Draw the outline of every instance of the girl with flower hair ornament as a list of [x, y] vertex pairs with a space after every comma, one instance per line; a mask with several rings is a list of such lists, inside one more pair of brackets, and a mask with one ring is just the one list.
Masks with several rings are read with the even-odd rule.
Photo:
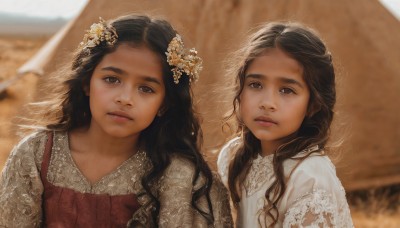
[[335, 168], [325, 152], [331, 124], [334, 113], [333, 109], [336, 100], [335, 83], [335, 74], [331, 56], [323, 42], [313, 30], [297, 23], [283, 23], [273, 22], [265, 24], [249, 38], [248, 42], [236, 56], [240, 58], [232, 71], [235, 76], [235, 91], [232, 114], [238, 127], [237, 137], [229, 141], [222, 149], [218, 159], [218, 170], [225, 185], [229, 187], [233, 203], [237, 209], [237, 227], [353, 227], [351, 216], [342, 185], [336, 174]]
[[0, 182], [0, 227], [165, 227], [232, 227], [227, 190], [210, 169], [200, 153], [201, 129], [193, 107], [191, 84], [196, 80], [201, 69], [201, 60], [193, 49], [186, 53], [181, 38], [167, 21], [140, 15], [127, 15], [108, 22], [102, 21], [92, 25], [74, 57], [71, 70], [58, 76], [60, 81], [51, 101], [39, 103], [42, 119], [36, 119], [35, 125], [45, 128], [26, 137], [13, 149], [3, 170]]

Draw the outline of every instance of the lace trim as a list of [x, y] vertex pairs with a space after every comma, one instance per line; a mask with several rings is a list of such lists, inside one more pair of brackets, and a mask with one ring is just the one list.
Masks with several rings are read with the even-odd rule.
[[[92, 185], [83, 175], [76, 166], [75, 162], [73, 161], [69, 147], [68, 132], [55, 132], [53, 142], [52, 154], [47, 177], [50, 182], [55, 185], [61, 187], [71, 188], [77, 191], [85, 193], [119, 195], [133, 193], [137, 194], [142, 191], [141, 178], [150, 168], [151, 164], [145, 152], [140, 151], [122, 163], [119, 167], [109, 174], [100, 179], [99, 181]], [[70, 175], [66, 175], [67, 172]]]
[[[245, 189], [248, 197], [252, 195], [256, 192], [259, 191], [262, 186], [264, 186], [267, 181], [272, 179], [274, 171], [273, 170], [273, 166], [272, 162], [273, 158], [273, 154], [263, 157], [258, 154], [257, 158], [252, 161], [252, 164], [247, 175], [243, 186]], [[294, 157], [302, 157], [305, 154], [319, 150], [319, 145], [314, 146], [310, 147], [303, 150]]]
[[246, 191], [246, 193], [248, 197], [252, 195], [256, 192], [263, 186], [264, 186], [266, 182], [272, 178], [273, 174], [273, 165], [272, 163], [273, 155], [270, 155], [263, 157], [259, 155], [258, 154], [257, 158], [252, 161], [252, 164], [246, 177], [245, 181], [243, 185]]
[[342, 228], [353, 227], [349, 209], [347, 203], [343, 201], [344, 198], [335, 203], [331, 194], [329, 194], [326, 190], [320, 189], [314, 189], [313, 191], [302, 196], [295, 200], [293, 206], [286, 211], [283, 226], [284, 227], [313, 227], [317, 228], [322, 227], [338, 227]]

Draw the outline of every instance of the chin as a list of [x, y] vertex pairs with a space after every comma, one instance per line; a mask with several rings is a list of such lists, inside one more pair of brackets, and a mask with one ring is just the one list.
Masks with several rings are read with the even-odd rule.
[[117, 130], [113, 129], [113, 130], [106, 131], [106, 134], [110, 136], [110, 137], [121, 138], [125, 138], [130, 137], [137, 134], [134, 133], [132, 132], [125, 131], [118, 129]]

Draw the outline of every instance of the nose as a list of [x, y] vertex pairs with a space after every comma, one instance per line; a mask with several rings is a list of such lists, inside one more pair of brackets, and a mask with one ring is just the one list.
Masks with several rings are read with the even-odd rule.
[[275, 111], [277, 108], [277, 94], [275, 93], [271, 90], [267, 91], [266, 90], [263, 94], [263, 96], [260, 96], [259, 107], [260, 109], [265, 110]]
[[121, 87], [116, 96], [116, 100], [115, 98], [116, 103], [117, 103], [124, 106], [133, 106], [134, 96], [134, 92], [132, 87], [127, 85], [122, 87]]

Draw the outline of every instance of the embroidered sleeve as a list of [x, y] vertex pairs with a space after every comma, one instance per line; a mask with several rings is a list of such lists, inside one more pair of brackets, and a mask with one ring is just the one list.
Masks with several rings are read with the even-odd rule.
[[194, 166], [188, 161], [184, 159], [176, 157], [173, 157], [171, 163], [160, 180], [159, 189], [159, 199], [160, 203], [159, 224], [160, 227], [192, 227], [194, 219], [194, 210], [191, 205], [192, 193], [193, 186], [192, 182], [194, 175]]
[[290, 178], [288, 184], [287, 192], [290, 192], [284, 217], [283, 223], [283, 227], [336, 227], [344, 228], [353, 227], [352, 221], [349, 208], [347, 202], [344, 189], [336, 175], [334, 166], [327, 157], [319, 156], [315, 156], [306, 159], [294, 172]]
[[[213, 224], [208, 224], [204, 216], [200, 214], [197, 210], [193, 208], [191, 203], [193, 191], [203, 185], [204, 179], [200, 177], [194, 187], [192, 183], [194, 176], [195, 169], [192, 163], [185, 159], [177, 157], [174, 157], [171, 162], [160, 181], [159, 198], [160, 203], [159, 226], [164, 227], [213, 227]], [[213, 208], [214, 222], [214, 227], [232, 227], [232, 220], [230, 212], [229, 201], [227, 191], [218, 179], [215, 179], [210, 192], [210, 196]], [[200, 209], [209, 214], [209, 210], [206, 198], [202, 197], [197, 202]]]
[[333, 201], [331, 196], [324, 190], [318, 189], [299, 198], [289, 209], [286, 213], [283, 225], [285, 227], [347, 227], [345, 226], [337, 226], [339, 225], [337, 220], [339, 219], [337, 211], [338, 209]]
[[211, 189], [210, 196], [212, 204], [214, 219], [214, 227], [217, 228], [228, 228], [233, 227], [233, 222], [230, 207], [230, 201], [227, 189], [225, 187], [217, 174], [214, 174], [213, 185]]
[[0, 179], [0, 227], [40, 227], [42, 212], [41, 206], [42, 202], [41, 196], [43, 191], [43, 186], [41, 182], [39, 171], [35, 159], [35, 151], [39, 148], [43, 146], [43, 142], [36, 136], [32, 136], [24, 139], [12, 150], [3, 170]]

